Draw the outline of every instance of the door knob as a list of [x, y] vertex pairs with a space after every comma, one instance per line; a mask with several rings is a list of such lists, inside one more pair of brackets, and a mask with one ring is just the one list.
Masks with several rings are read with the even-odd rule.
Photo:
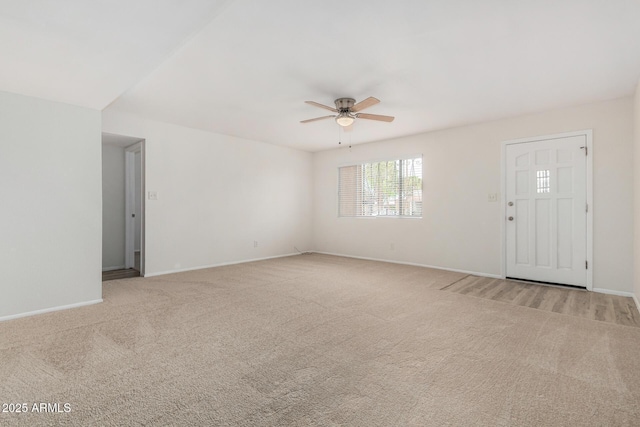
[[508, 219], [509, 221], [513, 221], [514, 219], [514, 217], [513, 216], [509, 216]]

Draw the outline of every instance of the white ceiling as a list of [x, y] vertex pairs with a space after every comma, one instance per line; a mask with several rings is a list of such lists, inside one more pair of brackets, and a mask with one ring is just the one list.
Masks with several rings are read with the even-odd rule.
[[[4, 61], [0, 71], [0, 89], [101, 109], [108, 107], [171, 123], [313, 151], [337, 147], [338, 140], [354, 144], [629, 95], [640, 77], [640, 0], [397, 0], [334, 0], [312, 1], [289, 0], [171, 1], [146, 0], [62, 1], [0, 1], [0, 52]], [[300, 120], [326, 115], [327, 111], [303, 103], [310, 99], [330, 106], [337, 97], [352, 97], [359, 101], [371, 95], [383, 101], [365, 112], [397, 116], [393, 123], [358, 120], [345, 135], [332, 119], [300, 125]]]
[[223, 0], [0, 0], [0, 90], [32, 96], [101, 110], [158, 66], [220, 12], [229, 1]]

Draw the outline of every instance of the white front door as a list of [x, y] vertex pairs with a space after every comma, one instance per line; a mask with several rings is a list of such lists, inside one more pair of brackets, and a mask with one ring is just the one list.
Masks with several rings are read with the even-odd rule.
[[506, 144], [506, 197], [505, 201], [506, 241], [506, 277], [586, 287], [587, 283], [587, 240], [586, 157], [587, 152], [586, 134], [529, 142]]

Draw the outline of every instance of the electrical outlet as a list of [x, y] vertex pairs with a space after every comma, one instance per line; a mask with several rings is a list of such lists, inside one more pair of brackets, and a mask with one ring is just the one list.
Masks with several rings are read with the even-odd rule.
[[257, 248], [258, 246], [258, 241], [254, 241], [254, 248]]
[[157, 200], [158, 198], [157, 191], [148, 191], [148, 200]]
[[390, 243], [390, 246], [389, 247], [391, 251], [394, 251], [395, 250], [395, 246], [394, 243]]
[[496, 193], [489, 193], [488, 196], [488, 202], [497, 202], [498, 200], [498, 194]]

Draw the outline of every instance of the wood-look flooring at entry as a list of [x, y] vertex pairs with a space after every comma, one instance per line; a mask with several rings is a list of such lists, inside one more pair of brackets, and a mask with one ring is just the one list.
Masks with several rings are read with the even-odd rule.
[[102, 281], [116, 280], [129, 278], [140, 277], [140, 252], [136, 251], [134, 255], [134, 268], [105, 271], [102, 272]]
[[539, 284], [531, 284], [507, 280], [473, 276], [469, 275], [441, 289], [448, 291], [475, 297], [494, 300], [516, 305], [547, 311], [559, 313], [628, 326], [640, 327], [640, 314], [632, 298], [586, 291], [586, 290], [566, 288]]
[[132, 269], [124, 269], [108, 271], [102, 271], [102, 281], [105, 281], [122, 279], [138, 277], [140, 276], [140, 272], [138, 270]]

